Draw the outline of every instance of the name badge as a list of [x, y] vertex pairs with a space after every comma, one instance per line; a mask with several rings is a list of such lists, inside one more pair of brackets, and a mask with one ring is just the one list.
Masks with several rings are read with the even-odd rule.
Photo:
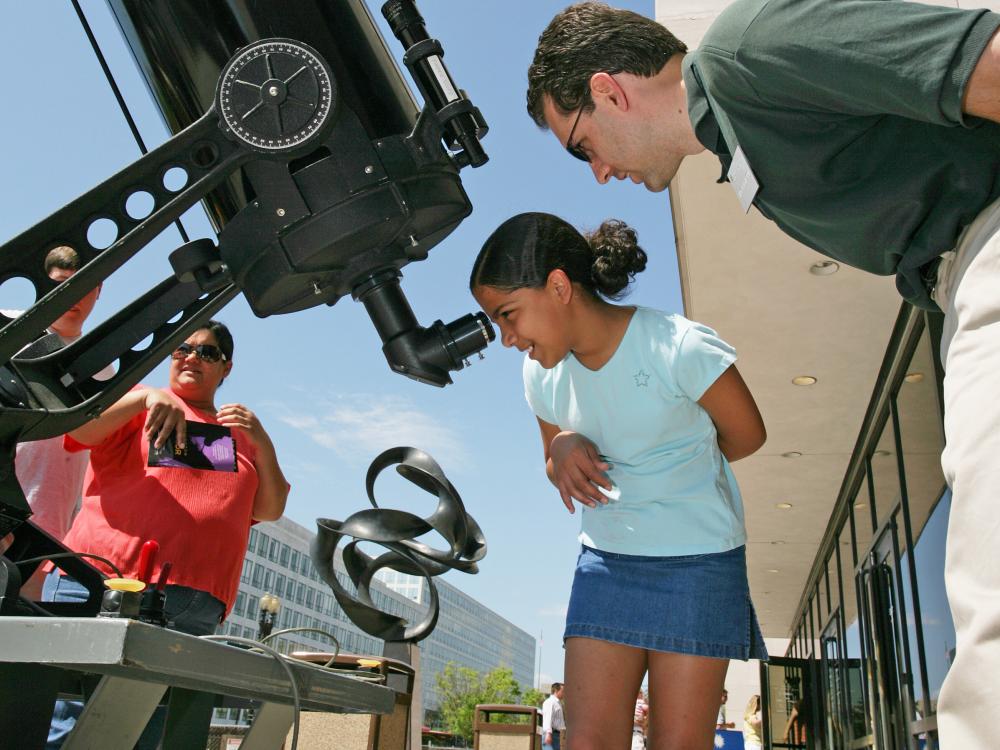
[[748, 213], [754, 199], [759, 191], [759, 183], [751, 168], [742, 148], [738, 146], [732, 160], [727, 176], [736, 194], [744, 213]]

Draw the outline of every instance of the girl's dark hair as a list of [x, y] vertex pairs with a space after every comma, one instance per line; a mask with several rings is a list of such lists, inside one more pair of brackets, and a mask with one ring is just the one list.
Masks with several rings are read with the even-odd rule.
[[234, 341], [231, 333], [226, 325], [220, 321], [210, 320], [199, 326], [196, 330], [208, 330], [216, 339], [221, 350], [225, 356], [227, 361], [232, 362], [234, 350]]
[[598, 229], [585, 235], [565, 221], [551, 214], [533, 212], [516, 215], [501, 224], [486, 241], [475, 262], [470, 277], [470, 289], [487, 286], [509, 291], [521, 288], [537, 288], [545, 285], [552, 270], [562, 269], [572, 283], [577, 283], [590, 294], [613, 300], [621, 299], [635, 276], [646, 268], [647, 255], [638, 244], [636, 232], [621, 221], [613, 219], [605, 220]]

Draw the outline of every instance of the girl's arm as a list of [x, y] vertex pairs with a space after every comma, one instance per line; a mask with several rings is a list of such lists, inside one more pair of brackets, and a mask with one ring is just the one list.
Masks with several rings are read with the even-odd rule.
[[547, 477], [557, 488], [564, 504], [570, 513], [574, 513], [573, 499], [593, 508], [599, 503], [606, 505], [609, 499], [598, 490], [598, 485], [610, 491], [613, 485], [604, 473], [611, 467], [600, 457], [597, 446], [583, 435], [570, 431], [561, 431], [559, 427], [538, 419], [542, 437]]
[[144, 431], [147, 438], [155, 438], [155, 447], [161, 447], [171, 432], [176, 432], [177, 446], [184, 447], [186, 437], [186, 421], [183, 409], [175, 396], [162, 389], [150, 388], [141, 388], [127, 393], [118, 401], [111, 405], [97, 418], [67, 433], [82, 445], [93, 446], [99, 445], [113, 433], [142, 411], [148, 410]]
[[252, 514], [252, 518], [257, 521], [272, 521], [281, 517], [285, 509], [289, 487], [278, 462], [273, 442], [255, 414], [242, 404], [226, 404], [221, 407], [216, 416], [221, 425], [242, 429], [256, 448], [256, 456], [254, 464], [258, 474], [258, 488], [255, 494]]
[[739, 373], [735, 365], [731, 365], [707, 390], [698, 401], [712, 419], [718, 434], [718, 443], [723, 454], [730, 463], [753, 454], [763, 445], [766, 439], [766, 432], [762, 418], [751, 393]]

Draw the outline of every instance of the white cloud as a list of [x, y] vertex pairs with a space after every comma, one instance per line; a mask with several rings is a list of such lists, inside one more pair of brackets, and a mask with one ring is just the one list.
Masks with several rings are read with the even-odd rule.
[[540, 608], [537, 613], [537, 616], [542, 617], [554, 617], [565, 618], [567, 611], [568, 604], [566, 604]]
[[432, 455], [447, 473], [470, 462], [470, 456], [458, 431], [443, 423], [440, 419], [418, 408], [406, 398], [395, 396], [374, 396], [366, 393], [313, 402], [311, 413], [299, 413], [286, 406], [279, 418], [286, 424], [305, 433], [316, 443], [335, 452], [342, 460], [354, 464], [367, 464], [385, 449], [400, 446], [410, 446], [418, 448]]

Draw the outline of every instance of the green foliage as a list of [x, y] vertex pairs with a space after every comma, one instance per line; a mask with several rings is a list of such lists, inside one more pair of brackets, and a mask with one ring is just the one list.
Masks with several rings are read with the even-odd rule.
[[[534, 700], [540, 693], [532, 688], [525, 692], [513, 677], [512, 669], [505, 667], [497, 667], [484, 675], [450, 661], [436, 679], [440, 702], [439, 711], [444, 725], [449, 732], [472, 742], [475, 706], [485, 704], [510, 704], [541, 705]], [[524, 698], [531, 698], [530, 703]]]
[[532, 705], [541, 708], [544, 701], [547, 697], [547, 694], [534, 688], [528, 688], [522, 693], [521, 700], [522, 705]]

